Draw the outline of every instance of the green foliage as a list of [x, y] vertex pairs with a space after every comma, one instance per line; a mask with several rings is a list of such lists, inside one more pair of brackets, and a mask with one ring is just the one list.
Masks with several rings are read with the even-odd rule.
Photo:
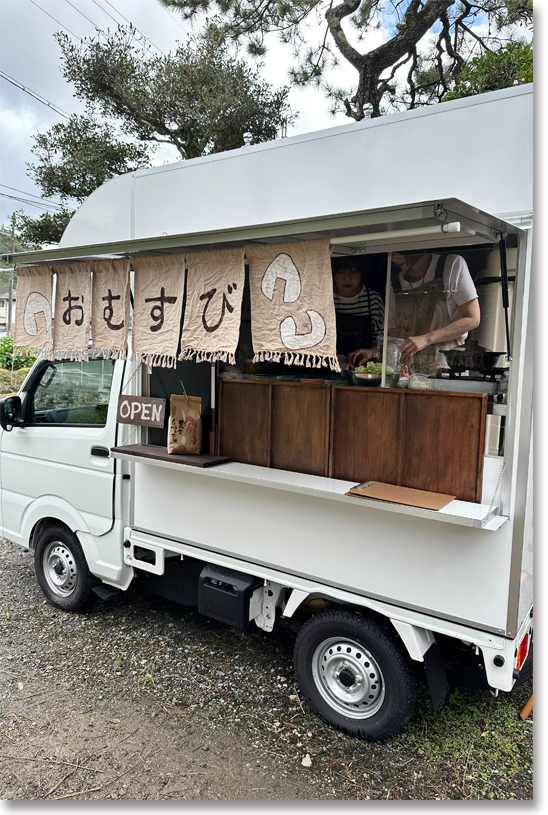
[[[515, 26], [532, 26], [533, 0], [479, 0], [464, 3], [459, 0], [404, 0], [385, 3], [380, 0], [299, 0], [289, 3], [284, 0], [158, 0], [167, 8], [180, 13], [185, 20], [192, 20], [199, 14], [214, 14], [211, 22], [222, 37], [230, 41], [245, 40], [251, 55], [264, 56], [266, 35], [276, 31], [282, 42], [288, 44], [296, 61], [288, 73], [294, 85], [313, 85], [324, 90], [332, 113], [340, 111], [357, 120], [406, 108], [412, 108], [441, 101], [461, 79], [462, 71], [470, 60], [490, 52], [497, 52], [510, 41], [515, 41]], [[356, 70], [356, 85], [344, 90], [326, 80], [326, 71], [337, 66], [341, 56]], [[381, 44], [367, 47], [372, 40], [369, 35], [381, 29], [385, 35]]]
[[137, 686], [138, 690], [149, 685], [154, 686], [155, 684], [154, 672], [155, 666], [153, 660], [148, 660], [145, 668], [141, 673], [137, 681]]
[[52, 213], [46, 212], [34, 219], [21, 213], [17, 214], [17, 227], [23, 241], [33, 245], [39, 245], [59, 242], [68, 223], [74, 212], [67, 209], [63, 209], [58, 212]]
[[[29, 173], [46, 196], [58, 195], [63, 202], [82, 201], [104, 182], [118, 175], [148, 166], [159, 143], [174, 145], [184, 159], [236, 148], [244, 145], [244, 134], [250, 133], [252, 144], [272, 139], [295, 118], [287, 103], [288, 88], [274, 89], [243, 61], [233, 57], [213, 25], [203, 35], [190, 38], [167, 56], [151, 56], [144, 41], [138, 40], [134, 27], [120, 27], [105, 39], [85, 39], [77, 47], [63, 32], [55, 35], [62, 51], [62, 71], [65, 78], [75, 86], [75, 95], [87, 103], [87, 115], [72, 115], [69, 119], [34, 137], [33, 151], [38, 161], [28, 165]], [[17, 224], [22, 240], [37, 246], [59, 242], [74, 211], [67, 206], [57, 213], [45, 213], [37, 219], [18, 213]], [[98, 116], [106, 117], [111, 122], [99, 122]]]
[[87, 39], [78, 47], [63, 32], [55, 35], [62, 49], [62, 71], [65, 78], [75, 86], [75, 96], [86, 101], [90, 111], [118, 121], [124, 134], [135, 140], [150, 143], [166, 143], [176, 146], [182, 158], [191, 158], [244, 146], [244, 133], [250, 133], [252, 143], [274, 139], [281, 128], [293, 121], [294, 117], [287, 103], [288, 88], [274, 89], [267, 83], [243, 60], [234, 58], [214, 27], [208, 28], [202, 36], [190, 38], [169, 55], [152, 56], [136, 37], [135, 29], [120, 27], [105, 40]]
[[490, 51], [471, 60], [469, 64], [463, 69], [459, 84], [444, 97], [443, 101], [447, 101], [532, 82], [533, 78], [533, 43], [516, 42], [511, 43], [495, 52]]
[[34, 146], [32, 150], [39, 160], [38, 164], [27, 164], [30, 174], [45, 196], [59, 195], [61, 200], [74, 199], [82, 201], [107, 180], [120, 174], [149, 166], [150, 147], [123, 141], [112, 124], [95, 122], [90, 116], [72, 115], [67, 122], [56, 124], [47, 132], [34, 136]]
[[21, 356], [13, 356], [13, 338], [5, 336], [0, 338], [0, 369], [8, 370], [11, 371], [13, 366], [13, 371], [31, 367], [37, 357], [27, 354], [25, 357]]
[[23, 367], [13, 371], [10, 370], [12, 369], [6, 370], [0, 368], [0, 397], [16, 394], [19, 390], [30, 369], [29, 367]]
[[[35, 248], [35, 245], [24, 241], [18, 230], [17, 224], [17, 220], [22, 211], [13, 213], [10, 217], [11, 225], [0, 225], [0, 255], [5, 254], [12, 254], [12, 252], [21, 252], [30, 249]], [[0, 271], [0, 285], [9, 286], [10, 271]], [[0, 269], [8, 269], [11, 265], [1, 259], [0, 264]], [[16, 285], [16, 277], [14, 277], [14, 289]]]

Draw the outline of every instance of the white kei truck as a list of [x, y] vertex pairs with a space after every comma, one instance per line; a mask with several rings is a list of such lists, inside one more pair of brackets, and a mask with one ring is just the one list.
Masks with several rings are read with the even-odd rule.
[[[443, 414], [451, 396], [481, 400], [475, 492], [437, 509], [346, 494], [372, 476], [365, 453], [354, 470], [327, 464], [321, 472], [243, 455], [264, 433], [275, 435], [274, 408], [257, 425], [242, 423], [230, 445], [223, 433], [223, 409], [230, 407], [230, 388], [242, 387], [232, 418], [251, 410], [252, 388], [262, 386], [258, 372], [226, 373], [219, 364], [179, 362], [176, 369], [152, 368], [128, 360], [37, 360], [18, 393], [0, 403], [0, 535], [35, 554], [36, 576], [48, 600], [61, 609], [77, 612], [93, 599], [126, 590], [136, 578], [150, 591], [242, 629], [255, 625], [267, 632], [280, 625], [296, 633], [294, 667], [304, 698], [324, 721], [345, 733], [371, 742], [399, 734], [415, 710], [418, 673], [424, 669], [435, 708], [441, 703], [454, 677], [468, 676], [495, 695], [532, 676], [533, 606], [532, 508], [533, 502], [532, 394], [533, 344], [532, 225], [533, 88], [527, 85], [125, 174], [102, 185], [76, 211], [58, 247], [6, 256], [18, 267], [239, 246], [330, 238], [334, 253], [366, 257], [380, 272], [382, 294], [389, 291], [391, 252], [456, 252], [467, 259], [483, 313], [474, 348], [498, 361], [494, 367], [452, 361], [442, 377], [421, 380], [419, 388], [386, 387], [386, 362], [381, 388], [360, 388], [325, 373], [328, 411], [348, 398], [398, 398], [432, 420], [424, 435], [418, 421], [407, 424], [397, 442], [400, 466], [444, 474], [457, 459], [457, 473], [469, 465], [467, 412]], [[184, 379], [187, 392], [202, 396], [204, 439], [211, 466], [192, 466], [166, 454], [166, 430], [117, 422], [119, 395], [168, 398]], [[382, 444], [379, 467], [391, 452], [391, 408], [353, 413], [352, 438]], [[261, 380], [278, 394], [295, 394], [305, 378], [291, 382], [279, 372]], [[316, 454], [296, 439], [288, 453]], [[336, 442], [326, 444], [327, 455], [336, 458]], [[338, 430], [333, 418], [325, 433]]]

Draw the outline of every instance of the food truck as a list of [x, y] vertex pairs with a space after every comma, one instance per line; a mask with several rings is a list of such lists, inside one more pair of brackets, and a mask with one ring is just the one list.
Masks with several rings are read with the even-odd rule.
[[[77, 612], [94, 597], [126, 590], [138, 578], [147, 590], [241, 629], [284, 627], [295, 633], [295, 670], [303, 696], [322, 719], [347, 734], [371, 741], [400, 733], [414, 711], [418, 669], [424, 671], [436, 708], [459, 669], [497, 695], [532, 675], [532, 477], [532, 85], [527, 85], [121, 175], [98, 188], [74, 214], [58, 247], [8, 256], [19, 273], [15, 345], [42, 351], [18, 393], [0, 403], [1, 536], [35, 553], [37, 579], [50, 603]], [[422, 373], [397, 355], [403, 338], [395, 335], [394, 254], [465, 259], [482, 310], [478, 326], [443, 351], [438, 370]], [[346, 257], [359, 263], [364, 286], [379, 295], [384, 305], [382, 337], [363, 381], [334, 354], [331, 258]], [[194, 426], [194, 452], [174, 452], [186, 419], [171, 422], [176, 399], [200, 398], [201, 442]], [[312, 287], [307, 272], [315, 246], [320, 249]], [[232, 332], [214, 333], [224, 320]]]

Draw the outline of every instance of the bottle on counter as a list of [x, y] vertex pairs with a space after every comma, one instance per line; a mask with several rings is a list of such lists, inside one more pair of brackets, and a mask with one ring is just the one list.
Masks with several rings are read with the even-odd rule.
[[400, 376], [397, 384], [399, 388], [400, 387], [409, 387], [409, 370], [407, 364], [401, 362]]

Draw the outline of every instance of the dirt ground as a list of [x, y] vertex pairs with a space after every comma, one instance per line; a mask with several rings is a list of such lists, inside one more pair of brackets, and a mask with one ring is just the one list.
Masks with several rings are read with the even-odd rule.
[[432, 711], [424, 681], [420, 685], [418, 707], [404, 734], [383, 744], [369, 744], [350, 739], [323, 724], [304, 702], [296, 685], [291, 662], [295, 635], [285, 630], [268, 634], [255, 628], [242, 632], [135, 589], [96, 604], [86, 613], [68, 614], [47, 604], [35, 580], [32, 554], [0, 540], [0, 796], [4, 801], [142, 800], [236, 801], [341, 800], [460, 800], [497, 799], [532, 800], [533, 716], [524, 721], [518, 715], [532, 691], [531, 682], [495, 699], [489, 692], [453, 689], [437, 714]]

